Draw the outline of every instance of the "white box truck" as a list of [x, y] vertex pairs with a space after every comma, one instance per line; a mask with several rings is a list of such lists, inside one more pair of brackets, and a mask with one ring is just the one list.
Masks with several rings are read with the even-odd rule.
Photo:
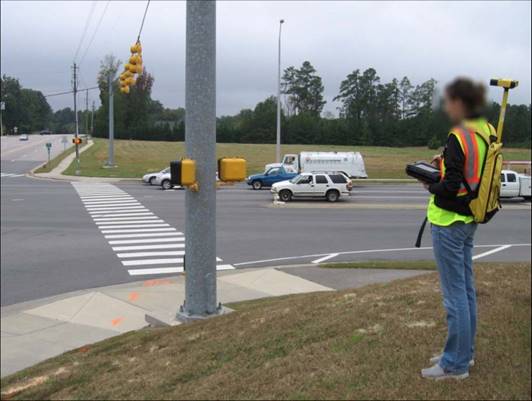
[[359, 152], [301, 152], [298, 154], [285, 154], [281, 163], [273, 163], [265, 165], [265, 171], [273, 167], [283, 167], [286, 171], [290, 171], [300, 173], [309, 173], [321, 171], [334, 171], [341, 172], [351, 178], [368, 178], [362, 156]]
[[531, 176], [520, 174], [514, 171], [510, 170], [502, 170], [501, 177], [501, 187], [500, 198], [524, 197], [527, 201], [531, 199]]

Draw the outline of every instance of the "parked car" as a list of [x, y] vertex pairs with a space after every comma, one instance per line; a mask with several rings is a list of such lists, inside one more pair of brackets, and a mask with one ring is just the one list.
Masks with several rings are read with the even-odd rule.
[[261, 174], [257, 174], [249, 176], [246, 181], [254, 190], [259, 190], [264, 187], [270, 187], [274, 184], [282, 181], [289, 180], [297, 176], [297, 173], [292, 172], [288, 172], [282, 167], [273, 167]]
[[349, 196], [352, 186], [351, 180], [344, 174], [340, 172], [317, 172], [313, 173], [303, 173], [288, 181], [279, 182], [272, 185], [271, 191], [275, 197], [282, 201], [287, 202], [295, 198], [323, 198], [330, 202], [335, 202], [343, 196]]
[[19, 136], [19, 140], [22, 141], [28, 141], [29, 139], [28, 135], [26, 134], [22, 134]]
[[48, 130], [43, 130], [38, 133], [41, 135], [52, 135], [52, 132]]
[[160, 175], [168, 172], [169, 174], [170, 168], [166, 168], [158, 172], [154, 172], [145, 174], [142, 178], [143, 182], [148, 183], [146, 184], [154, 185], [156, 177]]
[[514, 171], [510, 170], [502, 170], [501, 175], [501, 189], [500, 196], [501, 198], [522, 197], [528, 200], [532, 199], [531, 198], [531, 176], [520, 174]]

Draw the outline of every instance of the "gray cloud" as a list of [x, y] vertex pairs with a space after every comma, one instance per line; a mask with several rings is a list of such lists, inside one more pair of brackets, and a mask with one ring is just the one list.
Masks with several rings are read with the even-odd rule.
[[[218, 2], [217, 17], [217, 57], [218, 114], [233, 114], [246, 107], [252, 107], [259, 101], [276, 92], [276, 77], [278, 20], [283, 17], [286, 21], [283, 27], [283, 66], [299, 65], [305, 60], [310, 60], [324, 80], [327, 103], [325, 110], [335, 111], [336, 105], [332, 102], [341, 81], [352, 70], [374, 67], [384, 82], [407, 75], [416, 84], [433, 77], [442, 84], [458, 75], [467, 75], [486, 82], [491, 77], [506, 76], [521, 80], [520, 87], [512, 93], [511, 103], [531, 103], [531, 2], [521, 2], [244, 2]], [[33, 2], [1, 1], [1, 73], [19, 77], [23, 86], [51, 93], [70, 89], [70, 68], [92, 3], [88, 1], [76, 2], [37, 1]], [[152, 1], [142, 35], [145, 67], [155, 76], [153, 97], [169, 107], [184, 106], [185, 2]], [[140, 1], [122, 2], [112, 1], [109, 6], [100, 28], [81, 66], [81, 86], [94, 86], [100, 59], [106, 54], [111, 53], [122, 59], [128, 56], [129, 46], [135, 41], [146, 2]], [[82, 55], [105, 6], [106, 1], [98, 1], [81, 53]], [[51, 104], [55, 109], [72, 105], [72, 96], [50, 97]], [[491, 89], [491, 97], [499, 101], [500, 92]], [[89, 96], [99, 104], [97, 90]]]

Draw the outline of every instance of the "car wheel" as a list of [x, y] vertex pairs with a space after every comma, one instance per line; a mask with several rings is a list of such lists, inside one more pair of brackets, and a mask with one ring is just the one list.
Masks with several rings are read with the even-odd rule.
[[279, 194], [279, 197], [281, 201], [286, 202], [290, 201], [292, 198], [292, 194], [290, 190], [288, 190], [284, 189], [286, 190], [281, 190]]
[[339, 198], [340, 195], [338, 191], [336, 190], [331, 190], [326, 193], [326, 197], [327, 201], [332, 202], [336, 202]]
[[170, 180], [164, 180], [161, 184], [163, 190], [168, 190], [172, 188], [172, 186]]
[[255, 190], [260, 190], [262, 187], [262, 182], [259, 180], [257, 180], [252, 182], [252, 188]]
[[150, 177], [148, 183], [150, 184], [148, 185], [153, 185], [154, 183], [154, 181], [156, 177]]

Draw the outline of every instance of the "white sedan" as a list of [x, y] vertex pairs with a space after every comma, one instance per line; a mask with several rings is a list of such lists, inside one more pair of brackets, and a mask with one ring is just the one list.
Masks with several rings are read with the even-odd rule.
[[148, 183], [146, 184], [154, 185], [157, 177], [162, 174], [169, 173], [170, 171], [169, 167], [164, 169], [158, 172], [154, 172], [146, 174], [142, 177], [143, 182]]

